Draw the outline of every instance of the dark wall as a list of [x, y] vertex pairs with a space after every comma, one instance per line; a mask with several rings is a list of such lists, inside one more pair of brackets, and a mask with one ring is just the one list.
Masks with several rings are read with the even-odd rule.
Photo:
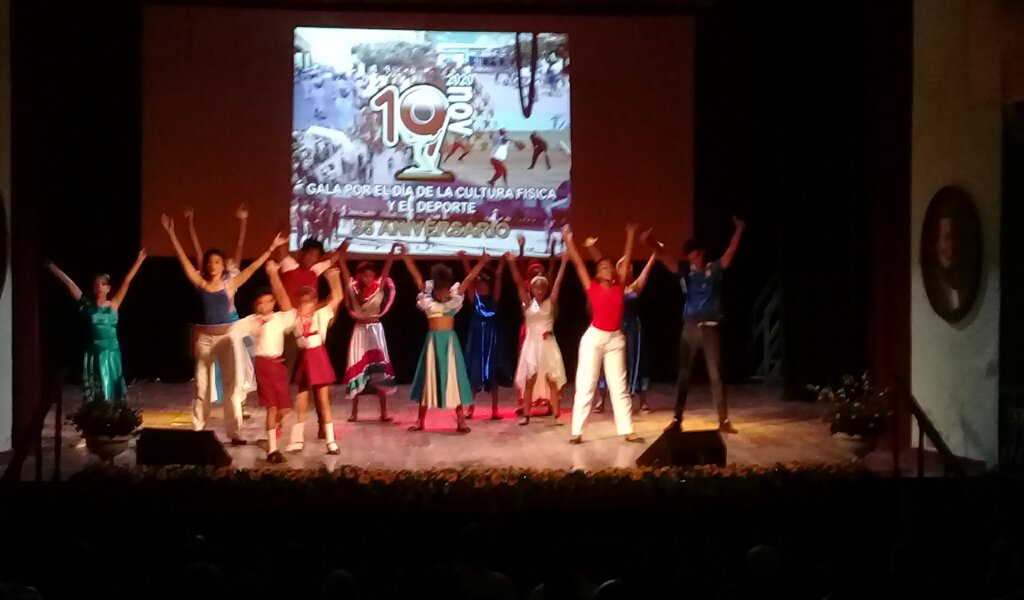
[[[880, 214], [879, 201], [907, 204], [910, 123], [909, 49], [910, 2], [828, 2], [724, 0], [696, 15], [695, 229], [716, 257], [726, 247], [734, 213], [751, 223], [740, 252], [726, 279], [726, 374], [731, 381], [745, 380], [753, 368], [748, 350], [752, 301], [775, 273], [784, 281], [787, 386], [795, 398], [806, 383], [824, 382], [871, 366], [872, 323], [876, 323], [879, 219], [893, 218], [892, 230], [899, 232], [902, 213]], [[29, 272], [43, 255], [51, 257], [83, 284], [94, 271], [107, 271], [119, 282], [138, 249], [140, 224], [140, 9], [91, 5], [52, 11], [35, 3], [18, 3], [15, 13], [15, 199], [40, 210], [38, 224], [28, 209], [14, 225], [23, 240], [20, 283], [35, 287], [38, 275]], [[121, 332], [128, 378], [189, 379], [187, 325], [194, 311], [194, 298], [174, 261], [153, 258], [143, 268], [122, 311]], [[673, 278], [657, 267], [640, 310], [650, 331], [652, 377], [662, 381], [674, 381], [680, 293]], [[71, 303], [58, 287], [48, 282], [41, 290], [42, 336], [52, 363], [76, 372], [78, 363]], [[400, 379], [409, 380], [426, 324], [413, 307], [409, 279], [396, 269], [400, 297], [385, 324]], [[570, 273], [556, 331], [572, 373], [577, 340], [586, 322], [584, 298]], [[909, 321], [909, 296], [897, 289], [885, 308], [898, 333]], [[349, 323], [343, 318], [330, 344], [337, 365], [343, 364]], [[518, 319], [509, 293], [508, 330], [512, 343]], [[31, 328], [22, 325], [18, 347], [31, 341]], [[892, 263], [903, 269], [908, 255], [893, 254]], [[40, 243], [39, 256], [31, 255], [30, 237]]]
[[[897, 370], [905, 377], [909, 362], [909, 196], [912, 14], [910, 2], [813, 2], [784, 0], [761, 2], [724, 1], [698, 21], [697, 95], [696, 231], [711, 231], [721, 240], [730, 212], [745, 213], [754, 224], [744, 255], [732, 274], [727, 301], [746, 305], [774, 269], [783, 281], [786, 385], [789, 397], [801, 397], [806, 384], [830, 382], [843, 373]], [[730, 341], [737, 346], [742, 332], [732, 331]]]
[[1001, 218], [1002, 222], [1000, 258], [1001, 286], [999, 335], [1000, 339], [999, 355], [1002, 366], [999, 373], [1000, 403], [1000, 429], [999, 434], [1000, 466], [1017, 470], [1024, 468], [1024, 371], [1018, 367], [1024, 363], [1024, 242], [1015, 226], [1024, 220], [1024, 101], [1010, 105], [1004, 115]]

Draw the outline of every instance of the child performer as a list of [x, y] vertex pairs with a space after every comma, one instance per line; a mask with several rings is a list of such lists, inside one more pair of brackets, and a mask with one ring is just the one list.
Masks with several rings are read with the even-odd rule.
[[109, 297], [111, 288], [109, 275], [97, 274], [93, 280], [93, 299], [87, 298], [76, 284], [52, 262], [47, 261], [46, 267], [67, 289], [77, 304], [79, 313], [88, 318], [90, 335], [83, 359], [82, 383], [87, 397], [96, 400], [117, 401], [126, 400], [127, 388], [123, 375], [121, 354], [117, 336], [118, 312], [130, 285], [146, 257], [146, 252], [143, 248], [113, 298]]
[[203, 310], [203, 323], [196, 325], [194, 353], [196, 364], [192, 422], [195, 430], [204, 430], [212, 405], [212, 374], [215, 361], [221, 363], [225, 395], [227, 400], [224, 404], [225, 412], [226, 432], [233, 445], [245, 445], [246, 441], [240, 437], [242, 418], [241, 406], [244, 394], [237, 376], [236, 361], [239, 352], [236, 341], [230, 334], [230, 313], [235, 293], [263, 264], [277, 247], [286, 243], [288, 239], [278, 234], [265, 252], [237, 276], [224, 281], [225, 257], [222, 251], [210, 248], [205, 252], [202, 272], [196, 270], [186, 255], [175, 233], [173, 219], [162, 214], [162, 225], [167, 232], [186, 276], [199, 292]]
[[[517, 285], [527, 331], [515, 375], [515, 381], [524, 398], [524, 406], [531, 406], [534, 397], [542, 397], [550, 399], [555, 426], [564, 424], [559, 420], [561, 391], [567, 380], [562, 356], [553, 332], [553, 328], [559, 294], [564, 275], [567, 257], [563, 254], [557, 276], [552, 286], [543, 274], [534, 275], [528, 288], [524, 285], [512, 254], [508, 252], [505, 256], [508, 261]], [[532, 411], [525, 410], [519, 425], [529, 425]]]
[[[539, 275], [544, 275], [549, 282], [554, 279], [555, 273], [554, 243], [553, 240], [549, 247], [548, 265], [545, 275], [545, 267], [541, 261], [534, 259], [527, 260], [525, 269], [526, 275], [523, 283], [529, 290], [533, 278]], [[516, 236], [519, 249], [518, 257], [520, 262], [525, 261], [525, 236], [521, 233]], [[522, 390], [517, 388], [517, 405], [516, 414], [521, 415], [525, 412], [522, 395]], [[527, 328], [525, 321], [520, 328], [518, 346], [520, 352], [525, 341]], [[530, 411], [535, 406], [543, 404], [549, 399], [534, 397], [533, 401], [534, 405], [530, 407]], [[550, 411], [550, 405], [547, 410]]]
[[286, 449], [290, 452], [300, 452], [304, 446], [304, 420], [311, 393], [315, 396], [328, 455], [336, 455], [340, 453], [334, 433], [329, 394], [329, 385], [335, 382], [336, 377], [325, 346], [326, 336], [344, 296], [338, 269], [332, 268], [324, 272], [331, 288], [331, 296], [327, 303], [319, 307], [317, 291], [307, 287], [300, 289], [296, 320], [293, 329], [299, 349], [299, 358], [291, 381], [299, 387], [296, 399], [296, 422], [292, 427], [290, 442]]
[[582, 433], [589, 415], [602, 365], [609, 385], [617, 432], [628, 442], [644, 443], [643, 439], [634, 433], [631, 415], [631, 400], [626, 386], [625, 337], [620, 329], [623, 310], [626, 273], [625, 265], [630, 263], [636, 227], [631, 223], [627, 228], [625, 249], [619, 270], [615, 269], [611, 260], [605, 257], [596, 263], [595, 278], [591, 278], [573, 240], [572, 231], [566, 228], [563, 237], [581, 283], [586, 291], [591, 306], [592, 322], [580, 341], [575, 385], [576, 395], [574, 402], [570, 444], [582, 444]]
[[[255, 358], [255, 375], [260, 406], [266, 408], [266, 427], [268, 438], [267, 461], [271, 463], [283, 463], [286, 459], [277, 446], [277, 425], [292, 407], [287, 370], [284, 363], [284, 340], [294, 326], [296, 315], [279, 277], [279, 264], [271, 260], [265, 264], [272, 288], [260, 290], [253, 301], [254, 314], [240, 320], [232, 325], [231, 330], [234, 335], [250, 336], [254, 340]], [[275, 311], [275, 299], [281, 311]]]
[[[325, 254], [322, 243], [313, 237], [303, 241], [300, 250], [289, 254], [285, 246], [279, 250], [280, 276], [293, 307], [300, 306], [300, 289], [309, 288], [319, 295], [319, 277], [330, 268], [334, 259], [333, 255]], [[294, 375], [299, 354], [296, 337], [290, 336], [286, 338], [285, 351], [286, 365]], [[318, 439], [326, 439], [324, 419], [320, 412], [320, 405], [316, 404], [319, 427]]]
[[[480, 273], [475, 282], [464, 289], [465, 295], [473, 304], [474, 311], [471, 318], [465, 352], [468, 374], [473, 395], [481, 391], [490, 392], [492, 403], [491, 420], [501, 420], [498, 410], [499, 394], [499, 386], [510, 388], [512, 381], [504, 359], [502, 338], [498, 321], [498, 310], [501, 294], [505, 261], [500, 261], [493, 278], [485, 271]], [[458, 255], [463, 262], [464, 272], [468, 273], [472, 270], [465, 251], [458, 251]], [[467, 417], [472, 419], [475, 407], [475, 402], [467, 409]]]
[[380, 403], [380, 421], [389, 423], [393, 420], [388, 414], [386, 397], [396, 391], [394, 371], [390, 359], [384, 329], [380, 319], [390, 309], [395, 297], [395, 286], [389, 275], [399, 243], [394, 244], [378, 277], [375, 267], [369, 261], [357, 264], [355, 277], [351, 276], [346, 262], [349, 240], [345, 240], [339, 250], [338, 260], [346, 290], [345, 301], [350, 315], [355, 321], [349, 344], [347, 368], [344, 379], [347, 396], [353, 401], [350, 422], [357, 422], [359, 395], [376, 394]]
[[417, 298], [417, 306], [426, 314], [429, 329], [410, 390], [410, 399], [419, 404], [417, 423], [410, 427], [409, 431], [423, 431], [427, 408], [444, 408], [455, 405], [458, 433], [469, 433], [470, 429], [465, 422], [463, 407], [472, 403], [472, 392], [457, 335], [454, 330], [454, 316], [462, 306], [463, 300], [462, 290], [476, 279], [490, 257], [484, 252], [479, 261], [467, 275], [463, 282], [453, 284], [453, 275], [450, 268], [443, 264], [435, 264], [431, 270], [431, 279], [425, 283], [414, 262], [402, 247], [403, 259], [420, 292]]
[[[646, 347], [643, 342], [642, 324], [638, 313], [639, 305], [639, 295], [643, 290], [658, 256], [658, 252], [653, 252], [638, 278], [634, 279], [632, 263], [626, 265], [627, 280], [633, 280], [625, 289], [623, 318], [621, 328], [626, 338], [627, 387], [631, 397], [635, 397], [638, 403], [633, 410], [634, 414], [650, 410], [647, 401], [647, 391], [649, 387], [649, 380], [646, 351]], [[599, 384], [599, 397], [593, 412], [600, 413], [604, 411], [608, 391], [606, 379], [602, 374]], [[595, 244], [596, 238], [588, 238], [586, 246], [596, 261], [603, 257]], [[641, 235], [641, 240], [645, 242], [652, 231], [648, 230]], [[620, 263], [616, 263], [616, 269], [620, 268]]]

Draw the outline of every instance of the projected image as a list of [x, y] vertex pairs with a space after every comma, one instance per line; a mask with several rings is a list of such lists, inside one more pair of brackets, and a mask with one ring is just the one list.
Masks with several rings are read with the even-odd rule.
[[385, 253], [395, 241], [405, 241], [414, 254], [449, 255], [459, 250], [501, 252], [518, 249], [517, 236], [524, 236], [528, 255], [546, 255], [566, 220], [571, 201], [570, 62], [567, 35], [554, 33], [456, 32], [319, 28], [295, 28], [292, 151], [291, 245], [296, 248], [305, 238], [316, 237], [330, 246], [352, 237], [352, 252]]

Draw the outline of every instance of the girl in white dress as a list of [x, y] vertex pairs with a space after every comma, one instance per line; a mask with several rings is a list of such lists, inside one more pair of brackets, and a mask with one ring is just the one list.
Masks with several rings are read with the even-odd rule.
[[[563, 425], [559, 418], [561, 391], [567, 380], [562, 356], [553, 332], [553, 328], [559, 293], [566, 266], [566, 256], [563, 254], [554, 284], [550, 284], [546, 276], [538, 275], [529, 280], [529, 290], [518, 273], [515, 256], [508, 252], [505, 257], [509, 264], [516, 282], [523, 310], [526, 333], [520, 354], [515, 376], [515, 384], [523, 395], [525, 407], [530, 407], [534, 397], [549, 398], [555, 425]], [[519, 425], [527, 425], [530, 421], [530, 411], [525, 409]]]

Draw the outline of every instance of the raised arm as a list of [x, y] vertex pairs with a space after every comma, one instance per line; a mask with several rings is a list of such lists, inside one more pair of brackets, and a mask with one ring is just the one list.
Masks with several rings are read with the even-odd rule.
[[242, 203], [236, 210], [236, 216], [239, 220], [239, 232], [235, 249], [234, 260], [236, 265], [240, 265], [243, 257], [243, 250], [247, 227], [247, 222], [249, 215], [249, 210], [246, 204]]
[[648, 280], [650, 272], [658, 256], [656, 253], [652, 253], [644, 268], [638, 277], [630, 284], [630, 288], [638, 294], [643, 290]]
[[275, 237], [270, 246], [261, 256], [256, 259], [237, 276], [228, 281], [228, 285], [231, 289], [231, 291], [235, 291], [252, 277], [252, 276], [271, 256], [274, 250], [287, 242], [287, 238], [278, 233]]
[[280, 264], [276, 261], [272, 260], [268, 260], [265, 267], [278, 308], [282, 311], [287, 311], [293, 308], [291, 301], [280, 277]]
[[548, 264], [546, 274], [549, 281], [553, 281], [554, 275], [555, 277], [556, 267], [555, 240], [552, 238], [549, 248]]
[[746, 226], [745, 222], [739, 219], [734, 216], [733, 219], [735, 230], [728, 247], [719, 262], [723, 268], [728, 268], [730, 265], [738, 248], [741, 238]]
[[502, 290], [502, 283], [504, 275], [505, 261], [499, 260], [495, 272], [492, 292], [493, 298], [496, 303], [500, 301]]
[[187, 207], [184, 211], [184, 215], [187, 223], [190, 237], [195, 255], [195, 260], [194, 264], [196, 269], [201, 271], [203, 267], [202, 262], [203, 250], [196, 231], [194, 223], [194, 211], [191, 207]]
[[654, 237], [653, 228], [645, 231], [641, 234], [641, 241], [647, 245], [652, 251], [660, 262], [664, 265], [666, 269], [672, 273], [677, 273], [678, 269], [678, 261], [672, 264], [665, 251], [665, 245]]
[[51, 261], [46, 261], [45, 266], [66, 288], [72, 297], [77, 302], [82, 298], [83, 294], [80, 288], [60, 269]]
[[466, 276], [460, 287], [465, 288], [471, 285], [490, 259], [490, 257], [485, 250], [482, 254], [476, 265], [472, 269]]
[[[460, 260], [468, 280], [468, 275], [472, 270], [472, 266], [468, 258], [466, 251], [460, 249], [456, 254]], [[467, 300], [471, 300], [475, 295], [475, 288], [470, 284], [464, 284], [461, 290]]]
[[417, 291], [421, 293], [424, 291], [424, 281], [413, 259], [408, 255], [406, 246], [404, 244], [399, 247], [399, 252], [404, 263], [417, 288]]
[[337, 312], [338, 307], [343, 300], [345, 296], [341, 281], [340, 270], [335, 267], [331, 267], [324, 273], [324, 277], [328, 282], [330, 290], [329, 304], [334, 312]]
[[561, 258], [559, 268], [551, 289], [550, 297], [552, 304], [557, 304], [561, 286], [563, 281], [567, 263], [567, 257], [564, 253]]
[[168, 235], [176, 253], [180, 263], [186, 276], [195, 287], [203, 287], [204, 281], [199, 271], [189, 262], [188, 258], [177, 237], [174, 227], [174, 220], [165, 214], [161, 216], [161, 223]]
[[618, 263], [616, 271], [619, 282], [623, 285], [628, 285], [627, 276], [632, 257], [632, 252], [634, 244], [637, 225], [633, 223], [629, 223], [626, 228], [626, 239], [624, 251], [621, 261]]
[[511, 252], [509, 252], [504, 255], [505, 260], [508, 262], [511, 274], [515, 282], [521, 304], [525, 306], [529, 301], [529, 293], [525, 285], [518, 268], [516, 256]]
[[400, 243], [396, 241], [392, 246], [390, 251], [385, 261], [380, 274], [380, 278], [382, 283], [388, 279], [394, 262], [395, 253], [399, 250]]
[[[335, 259], [339, 269], [340, 269], [343, 287], [353, 280], [347, 262], [347, 251], [350, 244], [350, 240], [346, 238], [339, 247], [335, 254]], [[350, 293], [345, 295], [345, 301], [347, 306], [353, 309], [357, 294]]]
[[594, 237], [587, 237], [584, 242], [584, 247], [588, 253], [589, 256], [595, 263], [603, 258], [603, 254], [596, 245], [598, 238]]
[[566, 244], [566, 248], [577, 272], [577, 274], [581, 284], [585, 290], [589, 288], [591, 284], [591, 279], [584, 263], [575, 245], [571, 229], [567, 226], [563, 232], [563, 240]]
[[332, 266], [323, 273], [324, 277], [328, 282], [331, 293], [327, 301], [320, 305], [329, 307], [331, 311], [331, 317], [329, 323], [333, 324], [337, 316], [338, 309], [345, 296], [342, 287], [340, 271], [337, 267]]
[[121, 285], [111, 301], [112, 310], [117, 312], [126, 295], [129, 288], [130, 284], [138, 272], [147, 255], [144, 248], [139, 251], [135, 262], [125, 277]]

